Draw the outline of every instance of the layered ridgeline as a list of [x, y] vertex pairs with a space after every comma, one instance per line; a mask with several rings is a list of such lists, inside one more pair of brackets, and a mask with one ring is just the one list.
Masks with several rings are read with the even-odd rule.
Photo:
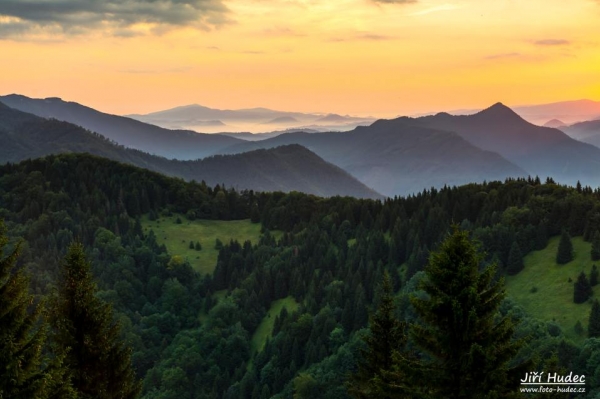
[[64, 101], [59, 98], [34, 99], [19, 95], [0, 96], [0, 101], [9, 107], [45, 118], [51, 118], [72, 123], [98, 133], [109, 139], [127, 147], [134, 148], [148, 153], [176, 159], [189, 160], [203, 158], [216, 153], [221, 149], [241, 141], [230, 136], [203, 134], [192, 131], [176, 130], [171, 130], [138, 121], [130, 118], [103, 113], [77, 103]]
[[363, 198], [381, 198], [379, 194], [371, 190], [341, 169], [324, 161], [313, 153], [298, 145], [242, 154], [234, 156], [217, 156], [195, 161], [183, 161], [171, 160], [126, 148], [70, 123], [46, 119], [12, 109], [0, 103], [0, 162], [17, 162], [25, 159], [66, 152], [85, 152], [156, 171], [171, 176], [181, 177], [187, 180], [205, 181], [209, 185], [221, 184], [239, 189], [251, 189], [261, 191], [299, 191], [322, 196], [347, 195]]
[[573, 139], [558, 129], [537, 126], [527, 122], [507, 107], [499, 103], [474, 115], [455, 116], [445, 113], [419, 118], [404, 117], [391, 120], [380, 120], [367, 127], [360, 127], [349, 133], [331, 133], [315, 136], [298, 134], [281, 136], [255, 143], [241, 143], [224, 150], [228, 153], [245, 151], [257, 147], [267, 148], [284, 143], [297, 143], [305, 146], [323, 158], [347, 170], [369, 186], [387, 195], [415, 192], [426, 184], [437, 188], [444, 184], [457, 184], [524, 175], [550, 176], [563, 183], [574, 184], [578, 181], [595, 186], [600, 184], [600, 148]]
[[[46, 293], [55, 285], [57, 261], [75, 237], [85, 245], [100, 289], [98, 297], [113, 304], [124, 334], [133, 349], [132, 362], [143, 382], [142, 397], [219, 398], [348, 398], [346, 381], [358, 363], [364, 330], [379, 298], [378, 286], [385, 272], [389, 273], [400, 319], [413, 324], [417, 317], [409, 298], [418, 294], [419, 283], [429, 253], [447, 236], [451, 223], [458, 222], [482, 243], [487, 255], [482, 263], [498, 262], [500, 273], [523, 274], [513, 267], [525, 255], [548, 246], [549, 239], [567, 229], [576, 240], [575, 250], [590, 250], [588, 241], [600, 227], [600, 192], [586, 187], [571, 189], [531, 178], [425, 191], [413, 196], [380, 201], [336, 197], [327, 199], [301, 194], [237, 192], [173, 179], [143, 169], [84, 154], [65, 154], [0, 166], [0, 212], [12, 236], [25, 239], [19, 264], [27, 266], [33, 279], [33, 293]], [[587, 320], [580, 320], [580, 346], [565, 339], [566, 328], [560, 306], [541, 320], [533, 319], [509, 299], [501, 305], [499, 317], [509, 315], [518, 321], [516, 336], [529, 339], [516, 356], [521, 360], [535, 356], [540, 362], [536, 367], [545, 370], [567, 370], [592, 376], [600, 372], [600, 349], [596, 339], [587, 339]], [[255, 227], [260, 223], [264, 233], [252, 242], [216, 241], [214, 235], [192, 233], [198, 218], [211, 220], [211, 225], [225, 231], [231, 218]], [[210, 275], [200, 276], [181, 255], [172, 250], [175, 244], [201, 243], [188, 253], [216, 247], [220, 250]], [[554, 293], [543, 289], [522, 294], [528, 302], [547, 301]], [[586, 379], [586, 394], [590, 399], [600, 392], [597, 379]], [[573, 264], [544, 264], [546, 272], [573, 270]], [[179, 226], [183, 235], [170, 237]]]
[[508, 177], [526, 176], [527, 172], [513, 164], [494, 152], [481, 150], [455, 133], [436, 129], [415, 127], [392, 121], [380, 120], [367, 127], [359, 127], [350, 132], [336, 132], [315, 134], [299, 133], [292, 133], [257, 142], [242, 143], [226, 149], [225, 153], [239, 153], [259, 148], [271, 148], [286, 144], [299, 144], [306, 147], [324, 159], [342, 168], [376, 191], [389, 196], [402, 195], [418, 192], [425, 188], [464, 184], [489, 180], [502, 180]]
[[583, 122], [578, 123], [568, 126], [561, 127], [560, 129], [568, 134], [572, 137], [584, 142], [600, 147], [600, 119], [594, 120]]
[[474, 115], [460, 116], [453, 116], [446, 113], [442, 113], [432, 116], [417, 118], [401, 118], [395, 122], [408, 125], [432, 128], [455, 132], [476, 146], [485, 150], [497, 152], [532, 175], [549, 176], [563, 183], [574, 184], [578, 181], [594, 186], [600, 185], [600, 148], [576, 140], [557, 129], [537, 126], [527, 122], [509, 108], [499, 103]]

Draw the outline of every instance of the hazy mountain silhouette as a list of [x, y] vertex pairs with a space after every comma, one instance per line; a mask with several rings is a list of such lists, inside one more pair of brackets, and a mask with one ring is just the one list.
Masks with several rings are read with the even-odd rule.
[[365, 122], [371, 123], [376, 119], [344, 116], [333, 114], [324, 115], [313, 113], [278, 111], [265, 108], [256, 108], [232, 110], [226, 110], [216, 109], [194, 104], [174, 108], [142, 115], [138, 114], [127, 115], [135, 119], [165, 127], [186, 126], [194, 128], [201, 128], [204, 121], [215, 119], [219, 120], [231, 127], [236, 126], [241, 131], [263, 131], [267, 129], [265, 126], [277, 124], [300, 128], [308, 127], [321, 130], [328, 126], [335, 127], [335, 130], [349, 130]]
[[533, 175], [550, 176], [566, 183], [574, 183], [578, 180], [594, 185], [600, 184], [600, 149], [573, 139], [558, 129], [537, 126], [526, 121], [509, 108], [498, 102], [491, 107], [473, 115], [461, 116], [453, 116], [445, 113], [419, 118], [399, 118], [406, 124], [455, 132], [476, 146], [485, 150], [496, 152]]
[[299, 144], [306, 147], [324, 159], [342, 168], [376, 191], [390, 196], [417, 192], [427, 188], [463, 184], [485, 180], [502, 179], [511, 176], [525, 176], [526, 172], [495, 153], [481, 150], [454, 133], [406, 125], [402, 121], [394, 120], [390, 121], [380, 120], [367, 127], [359, 127], [349, 132], [334, 132], [314, 134], [302, 133], [292, 133], [282, 135], [262, 141], [243, 143], [230, 147], [224, 153], [238, 153], [259, 148], [271, 148], [286, 144]]
[[543, 127], [556, 128], [560, 128], [568, 125], [565, 124], [565, 123], [557, 119], [552, 119], [544, 124]]
[[600, 147], [600, 120], [590, 120], [592, 121], [581, 122], [568, 126], [560, 128], [572, 137], [584, 142]]
[[592, 119], [596, 115], [600, 115], [600, 102], [584, 99], [583, 100], [565, 101], [554, 103], [513, 107], [514, 111], [525, 119], [534, 123], [540, 123], [552, 119], [558, 119], [568, 124]]
[[289, 116], [281, 116], [283, 117], [278, 117], [268, 121], [264, 123], [266, 124], [295, 124], [299, 122], [296, 118]]
[[347, 195], [365, 198], [382, 198], [379, 194], [368, 188], [346, 172], [335, 166], [326, 162], [305, 148], [296, 145], [252, 152], [238, 155], [209, 157], [202, 160], [192, 161], [171, 160], [120, 146], [98, 134], [91, 132], [73, 124], [53, 119], [46, 119], [9, 108], [0, 102], [0, 162], [17, 162], [25, 159], [60, 153], [85, 152], [159, 172], [171, 176], [176, 176], [188, 180], [205, 181], [210, 185], [220, 184], [241, 189], [252, 189], [262, 191], [299, 191], [322, 196]]
[[53, 118], [72, 123], [101, 134], [107, 138], [125, 146], [138, 149], [146, 152], [170, 158], [185, 159], [197, 159], [212, 155], [224, 148], [240, 141], [236, 138], [219, 135], [202, 134], [191, 131], [175, 130], [169, 130], [128, 118], [104, 113], [74, 102], [66, 102], [58, 98], [34, 99], [19, 95], [0, 96], [0, 101], [12, 108], [46, 118]]

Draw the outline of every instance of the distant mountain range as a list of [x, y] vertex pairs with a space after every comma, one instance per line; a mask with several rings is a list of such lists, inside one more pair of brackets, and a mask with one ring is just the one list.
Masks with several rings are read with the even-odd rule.
[[381, 120], [368, 127], [360, 127], [350, 132], [339, 132], [312, 134], [302, 133], [289, 133], [265, 140], [238, 144], [227, 149], [224, 153], [239, 153], [260, 148], [271, 148], [288, 144], [299, 144], [306, 147], [328, 161], [346, 170], [368, 186], [383, 194], [390, 196], [419, 192], [426, 188], [461, 184], [528, 175], [525, 171], [497, 154], [489, 151], [484, 151], [471, 144], [455, 133], [433, 129], [410, 126], [398, 121]]
[[[566, 101], [544, 104], [511, 107], [513, 111], [529, 122], [542, 126], [554, 119], [561, 121], [565, 125], [567, 125], [583, 121], [597, 119], [600, 115], [600, 101], [585, 100]], [[470, 115], [478, 112], [481, 110], [475, 109], [449, 111], [453, 115]], [[548, 126], [551, 127], [559, 127], [557, 126]]]
[[363, 198], [382, 198], [380, 194], [368, 188], [346, 172], [337, 167], [326, 162], [305, 148], [297, 145], [288, 146], [230, 156], [215, 156], [196, 161], [177, 161], [151, 155], [138, 150], [124, 148], [97, 134], [70, 123], [42, 118], [10, 108], [0, 102], [0, 162], [17, 162], [25, 159], [40, 157], [51, 154], [76, 152], [93, 154], [188, 180], [204, 181], [211, 185], [221, 184], [239, 189], [251, 189], [259, 191], [298, 191], [323, 196], [345, 195]]
[[445, 113], [419, 118], [399, 118], [406, 124], [455, 132], [468, 141], [483, 150], [494, 151], [525, 170], [531, 175], [550, 176], [562, 182], [574, 184], [577, 180], [592, 185], [600, 185], [600, 149], [573, 139], [558, 129], [536, 126], [526, 121], [509, 108], [499, 103], [474, 115], [464, 116], [455, 116]]
[[[184, 128], [200, 130], [207, 127], [205, 122], [209, 120], [219, 120], [227, 130], [237, 130], [257, 132], [264, 132], [270, 130], [275, 126], [282, 128], [293, 127], [297, 128], [308, 127], [319, 130], [349, 130], [361, 124], [372, 123], [376, 118], [363, 118], [333, 114], [316, 114], [296, 112], [277, 111], [265, 108], [259, 108], [232, 110], [215, 109], [195, 104], [173, 108], [142, 115], [134, 114], [128, 116], [137, 120], [169, 128]], [[213, 130], [213, 132], [223, 132], [222, 126], [218, 128], [222, 130]]]
[[592, 120], [590, 121], [583, 122], [560, 128], [565, 132], [571, 136], [581, 141], [592, 144], [600, 148], [600, 120]]
[[220, 150], [240, 142], [240, 140], [229, 136], [206, 134], [200, 134], [192, 131], [170, 130], [138, 121], [130, 118], [103, 113], [77, 103], [64, 101], [59, 98], [34, 99], [19, 95], [0, 96], [0, 101], [9, 107], [45, 118], [51, 118], [72, 123], [102, 135], [107, 138], [127, 147], [170, 158], [189, 160], [203, 158], [214, 154]]
[[[173, 131], [123, 117], [102, 113], [82, 105], [53, 98], [41, 100], [12, 95], [0, 98], [19, 109], [80, 125], [89, 131], [56, 121], [37, 118], [3, 107], [4, 116], [0, 119], [3, 147], [0, 151], [0, 161], [10, 161], [57, 152], [87, 152], [144, 167], [173, 176], [260, 190], [299, 190], [326, 196], [338, 194], [372, 198], [382, 194], [389, 196], [412, 194], [426, 188], [502, 179], [529, 175], [550, 176], [559, 182], [573, 184], [578, 181], [593, 186], [600, 186], [600, 149], [591, 144], [600, 145], [600, 120], [555, 128], [537, 126], [525, 120], [511, 109], [499, 103], [472, 115], [455, 116], [445, 113], [416, 118], [402, 117], [390, 120], [379, 120], [367, 126], [359, 126], [348, 132], [324, 132], [292, 128], [261, 134], [240, 133], [200, 134], [189, 131]], [[284, 121], [299, 120], [308, 114], [280, 113], [262, 108], [227, 112], [193, 105], [157, 113], [186, 117], [198, 111], [213, 117], [212, 112], [239, 117], [270, 118]], [[330, 114], [318, 118], [326, 118], [336, 123], [345, 116]], [[152, 156], [146, 152], [180, 159], [175, 161]], [[141, 150], [129, 150], [114, 143]], [[201, 161], [187, 162], [195, 158], [205, 158]], [[553, 121], [549, 125], [560, 125], [560, 121]], [[102, 136], [94, 135], [90, 131], [99, 132]], [[294, 145], [283, 149], [278, 147]]]
[[269, 148], [283, 144], [297, 143], [307, 147], [318, 155], [348, 171], [369, 186], [386, 195], [404, 194], [417, 191], [423, 187], [447, 184], [459, 184], [515, 176], [537, 175], [541, 177], [550, 176], [561, 182], [573, 184], [577, 181], [595, 186], [600, 184], [600, 148], [573, 139], [560, 130], [532, 125], [503, 104], [499, 103], [474, 115], [458, 116], [442, 113], [432, 116], [416, 118], [403, 117], [392, 120], [380, 120], [368, 127], [360, 127], [351, 132], [342, 133], [300, 134], [288, 134], [258, 142], [237, 144], [223, 151], [228, 154], [259, 148]]

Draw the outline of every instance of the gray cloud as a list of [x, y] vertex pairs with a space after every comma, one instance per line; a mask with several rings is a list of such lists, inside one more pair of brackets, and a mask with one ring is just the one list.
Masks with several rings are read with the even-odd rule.
[[567, 45], [571, 44], [571, 42], [567, 40], [563, 39], [544, 39], [542, 40], [538, 40], [534, 42], [535, 45], [544, 46], [560, 46]]
[[156, 30], [171, 28], [177, 26], [190, 26], [205, 29], [227, 22], [227, 9], [221, 0], [0, 0], [0, 37], [38, 32], [53, 33], [78, 34], [94, 29], [101, 29], [114, 36], [127, 36], [133, 34], [132, 26], [139, 23], [151, 24]]

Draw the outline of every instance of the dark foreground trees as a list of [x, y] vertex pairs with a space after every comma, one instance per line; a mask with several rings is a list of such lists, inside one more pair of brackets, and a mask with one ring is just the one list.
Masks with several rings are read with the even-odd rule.
[[418, 360], [411, 360], [405, 355], [399, 356], [390, 390], [396, 387], [403, 388], [404, 393], [396, 397], [435, 398], [504, 398], [516, 394], [518, 385], [526, 366], [522, 364], [515, 367], [509, 365], [520, 347], [520, 342], [513, 340], [514, 324], [508, 316], [500, 317], [499, 308], [505, 296], [503, 281], [494, 281], [496, 266], [488, 266], [481, 270], [483, 256], [469, 239], [467, 232], [454, 228], [452, 233], [431, 256], [425, 270], [427, 276], [421, 286], [424, 294], [412, 296], [412, 303], [421, 322], [410, 325], [410, 340], [427, 355]]
[[20, 245], [17, 245], [5, 258], [4, 250], [8, 242], [5, 232], [4, 224], [0, 220], [0, 398], [21, 398], [25, 399], [52, 398], [73, 398], [73, 393], [69, 385], [69, 380], [65, 369], [61, 367], [60, 358], [48, 358], [42, 353], [47, 337], [47, 327], [41, 317], [42, 308], [39, 304], [32, 306], [33, 296], [28, 293], [28, 279], [23, 273], [21, 269], [15, 269]]
[[68, 253], [62, 264], [62, 276], [52, 314], [52, 321], [56, 329], [54, 340], [58, 347], [67, 350], [65, 365], [71, 370], [73, 386], [81, 399], [132, 399], [137, 397], [141, 387], [131, 367], [130, 350], [121, 343], [119, 325], [114, 322], [111, 307], [96, 297], [97, 288], [92, 276], [89, 263], [85, 257], [83, 245], [76, 243], [70, 246]]
[[362, 352], [362, 359], [358, 365], [358, 370], [349, 381], [349, 393], [354, 397], [359, 399], [378, 398], [389, 398], [394, 397], [392, 392], [388, 389], [384, 390], [379, 389], [380, 385], [389, 388], [389, 374], [392, 370], [395, 356], [402, 350], [406, 341], [405, 332], [405, 324], [396, 319], [393, 291], [390, 275], [386, 272], [383, 279], [381, 297], [377, 310], [371, 317], [369, 325], [369, 334], [363, 338], [368, 348]]
[[566, 230], [562, 230], [561, 236], [558, 248], [556, 260], [557, 264], [566, 264], [574, 259], [574, 251], [572, 242], [570, 236]]

